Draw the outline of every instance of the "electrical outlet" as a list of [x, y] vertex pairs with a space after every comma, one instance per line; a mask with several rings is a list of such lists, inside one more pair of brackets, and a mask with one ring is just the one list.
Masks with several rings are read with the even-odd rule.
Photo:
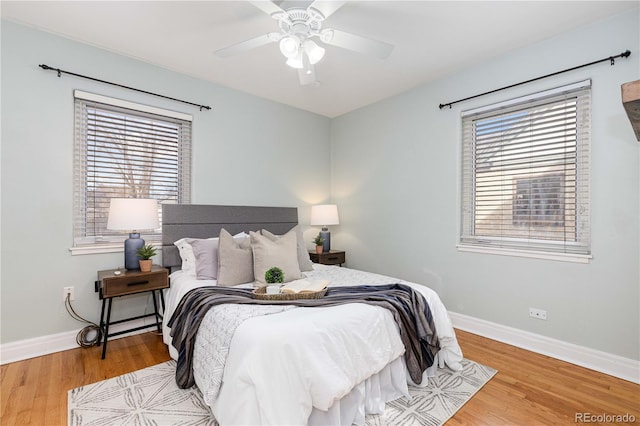
[[547, 320], [547, 313], [545, 310], [534, 308], [529, 308], [529, 315], [530, 317], [542, 320]]
[[66, 301], [67, 299], [67, 295], [69, 295], [69, 300], [71, 301], [75, 300], [75, 294], [73, 285], [68, 287], [64, 287], [63, 290], [63, 301]]

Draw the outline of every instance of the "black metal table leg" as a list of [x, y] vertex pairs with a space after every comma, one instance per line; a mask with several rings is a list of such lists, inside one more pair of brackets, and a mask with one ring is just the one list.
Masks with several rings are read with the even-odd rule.
[[157, 297], [155, 291], [156, 290], [152, 290], [152, 294], [154, 306], [155, 319], [157, 327], [157, 331], [161, 333], [160, 316], [158, 310], [158, 304], [156, 299]]
[[104, 342], [102, 351], [102, 355], [101, 359], [105, 359], [106, 352], [107, 346], [107, 341], [109, 332], [109, 328], [111, 311], [112, 302], [112, 298], [109, 298], [108, 301], [107, 316], [104, 333]]
[[[100, 329], [103, 333], [105, 324], [104, 319], [104, 315], [105, 309], [106, 299], [102, 299], [102, 303], [100, 321]], [[103, 338], [106, 339], [106, 332], [98, 342], [96, 346], [100, 346], [102, 343]]]

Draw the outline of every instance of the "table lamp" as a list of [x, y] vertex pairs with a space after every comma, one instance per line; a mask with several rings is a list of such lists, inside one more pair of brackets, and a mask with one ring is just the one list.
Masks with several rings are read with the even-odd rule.
[[329, 225], [339, 225], [339, 219], [337, 205], [333, 204], [327, 204], [325, 205], [316, 205], [311, 207], [311, 214], [310, 225], [320, 225], [322, 228], [319, 234], [324, 239], [323, 246], [323, 252], [330, 252], [330, 233], [327, 227]]
[[137, 255], [137, 251], [146, 244], [140, 236], [139, 230], [152, 230], [159, 227], [157, 200], [153, 199], [125, 198], [112, 198], [110, 201], [110, 207], [107, 225], [107, 229], [114, 230], [122, 230], [129, 231], [129, 238], [124, 241], [124, 252], [125, 268], [128, 270], [135, 270], [140, 269]]

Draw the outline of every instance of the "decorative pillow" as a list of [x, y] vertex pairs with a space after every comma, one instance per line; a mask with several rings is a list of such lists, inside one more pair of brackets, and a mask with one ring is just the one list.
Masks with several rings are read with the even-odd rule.
[[196, 267], [195, 256], [192, 249], [191, 242], [195, 239], [187, 238], [183, 238], [173, 243], [178, 248], [179, 254], [182, 260], [181, 270], [191, 275], [196, 276]]
[[273, 240], [256, 232], [250, 232], [251, 245], [253, 253], [253, 264], [255, 280], [258, 287], [266, 286], [265, 276], [265, 272], [272, 267], [278, 267], [284, 271], [284, 282], [287, 282], [302, 278], [298, 262], [295, 232], [290, 232], [280, 237]]
[[219, 238], [205, 239], [207, 240], [198, 239], [192, 240], [191, 245], [195, 260], [196, 277], [198, 280], [211, 279], [217, 279], [218, 263], [218, 254]]
[[[180, 257], [182, 258], [181, 270], [193, 276], [197, 276], [197, 261], [192, 246], [195, 241], [219, 240], [216, 236], [208, 239], [187, 238], [183, 238], [173, 243], [178, 248]], [[232, 237], [237, 238], [249, 238], [248, 234], [244, 232], [240, 232]], [[200, 279], [207, 279], [205, 278], [197, 278]], [[217, 269], [217, 263], [216, 265], [216, 271]]]
[[219, 238], [217, 284], [220, 286], [230, 286], [252, 282], [254, 281], [253, 260], [251, 244], [250, 238], [235, 238], [226, 230], [222, 228]]
[[[297, 254], [299, 266], [300, 271], [313, 271], [313, 264], [310, 259], [309, 255], [300, 225], [296, 225], [295, 227], [291, 229], [288, 233], [295, 233], [296, 237]], [[273, 241], [281, 237], [273, 234], [267, 230], [262, 229], [262, 234]]]

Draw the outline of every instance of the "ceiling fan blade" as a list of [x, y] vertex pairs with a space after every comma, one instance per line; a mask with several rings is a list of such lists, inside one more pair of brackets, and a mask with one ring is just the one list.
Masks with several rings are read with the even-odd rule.
[[277, 19], [277, 16], [286, 16], [286, 12], [280, 7], [271, 1], [263, 0], [250, 0], [249, 3], [250, 3], [264, 12], [270, 16]]
[[215, 51], [215, 54], [220, 57], [224, 58], [236, 55], [255, 48], [260, 47], [269, 43], [276, 42], [282, 37], [280, 33], [269, 33], [241, 42], [232, 45]]
[[316, 79], [315, 70], [313, 65], [309, 65], [307, 72], [303, 69], [298, 69], [298, 73], [300, 85], [305, 86], [316, 86], [320, 84]]
[[344, 5], [347, 1], [334, 0], [336, 1], [319, 0], [315, 0], [307, 9], [309, 12], [314, 10], [320, 12], [325, 19], [327, 18]]
[[391, 53], [394, 47], [393, 45], [383, 42], [334, 29], [326, 29], [321, 32], [321, 41], [327, 44], [343, 48], [357, 52], [370, 55], [375, 56], [381, 59], [386, 59]]

